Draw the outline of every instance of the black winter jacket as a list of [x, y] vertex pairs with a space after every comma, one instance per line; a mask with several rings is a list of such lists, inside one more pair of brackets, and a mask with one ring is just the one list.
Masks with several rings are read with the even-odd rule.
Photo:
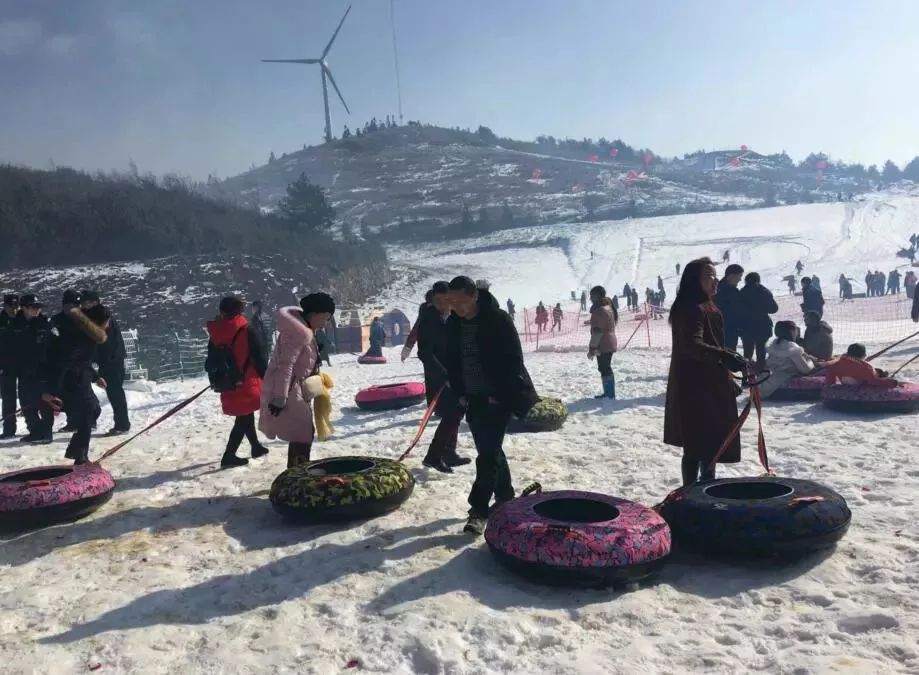
[[721, 312], [724, 322], [725, 332], [739, 332], [743, 322], [740, 290], [723, 279], [718, 284], [715, 302]]
[[13, 360], [12, 371], [21, 378], [30, 379], [39, 379], [41, 375], [41, 369], [46, 360], [48, 345], [51, 338], [51, 322], [46, 316], [40, 315], [30, 320], [20, 313], [12, 325], [12, 332], [11, 347]]
[[98, 347], [97, 356], [97, 362], [103, 373], [115, 373], [123, 369], [126, 356], [126, 350], [120, 327], [115, 319], [111, 317], [106, 333], [107, 338], [105, 342]]
[[739, 302], [742, 309], [741, 314], [740, 334], [742, 338], [758, 341], [768, 340], [772, 336], [773, 328], [773, 321], [769, 315], [778, 312], [778, 306], [771, 292], [760, 284], [746, 284], [739, 294]]
[[[479, 356], [484, 373], [493, 392], [493, 397], [519, 418], [525, 417], [539, 399], [523, 361], [522, 351], [518, 334], [508, 314], [500, 309], [496, 300], [488, 291], [479, 290], [478, 339]], [[457, 397], [465, 397], [462, 357], [461, 318], [453, 314], [448, 320], [446, 328], [447, 333], [446, 366], [451, 388]]]
[[4, 309], [0, 308], [0, 375], [7, 374], [14, 375], [13, 366], [15, 362], [14, 351], [14, 336], [15, 332], [14, 325], [19, 316], [18, 312], [14, 317], [10, 317]]
[[98, 401], [90, 385], [99, 379], [99, 375], [92, 366], [98, 360], [97, 347], [107, 340], [106, 332], [94, 323], [79, 309], [56, 314], [51, 321], [51, 332], [45, 360], [42, 366], [40, 376], [46, 392], [61, 397], [64, 402], [64, 409], [69, 415], [78, 416], [86, 414], [98, 407]]
[[820, 290], [812, 285], [802, 291], [802, 297], [803, 299], [801, 307], [804, 312], [815, 311], [822, 316], [825, 302]]

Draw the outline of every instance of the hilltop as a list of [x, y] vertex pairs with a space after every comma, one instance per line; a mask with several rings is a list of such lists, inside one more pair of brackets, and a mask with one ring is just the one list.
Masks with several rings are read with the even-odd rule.
[[828, 201], [872, 190], [882, 181], [878, 171], [832, 161], [818, 153], [796, 165], [786, 154], [762, 155], [745, 147], [714, 152], [699, 151], [680, 159], [661, 158], [649, 150], [633, 148], [620, 140], [561, 140], [544, 136], [531, 143], [498, 137], [485, 126], [473, 131], [412, 124], [386, 128], [285, 154], [238, 176], [221, 181], [209, 180], [208, 194], [248, 207], [271, 211], [301, 172], [326, 189], [337, 211], [337, 219], [343, 228], [393, 239], [442, 239], [501, 229], [550, 223], [596, 221]]

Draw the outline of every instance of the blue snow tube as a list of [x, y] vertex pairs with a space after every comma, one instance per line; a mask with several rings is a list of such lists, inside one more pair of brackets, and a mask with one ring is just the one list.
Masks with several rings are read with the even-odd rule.
[[830, 488], [813, 481], [775, 477], [731, 478], [699, 483], [671, 495], [658, 509], [670, 526], [675, 541], [681, 546], [710, 554], [741, 557], [796, 557], [833, 546], [844, 536], [850, 524], [851, 513], [843, 497]]

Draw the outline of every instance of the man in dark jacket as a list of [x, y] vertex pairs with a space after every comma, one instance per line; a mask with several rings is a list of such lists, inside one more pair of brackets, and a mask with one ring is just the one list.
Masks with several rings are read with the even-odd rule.
[[519, 337], [508, 315], [499, 308], [497, 302], [489, 292], [478, 289], [469, 277], [461, 276], [450, 281], [450, 304], [454, 313], [447, 321], [446, 367], [451, 388], [461, 404], [467, 406], [467, 419], [477, 450], [476, 477], [469, 496], [470, 511], [465, 531], [480, 534], [484, 531], [489, 511], [489, 502], [494, 494], [497, 503], [508, 501], [515, 496], [510, 470], [502, 446], [507, 424], [512, 413], [522, 419], [539, 400], [524, 364]]
[[822, 319], [824, 305], [825, 303], [821, 292], [818, 288], [814, 287], [809, 277], [805, 277], [801, 279], [802, 293], [802, 301], [801, 306], [802, 310], [805, 315], [810, 311], [815, 311]]
[[270, 357], [273, 345], [273, 341], [271, 332], [265, 324], [263, 310], [263, 306], [261, 300], [254, 300], [251, 305], [253, 310], [250, 325], [258, 334], [261, 346], [263, 345], [267, 355]]
[[744, 288], [739, 292], [739, 302], [742, 308], [742, 317], [740, 331], [743, 342], [744, 359], [751, 360], [755, 351], [757, 368], [761, 369], [765, 368], [766, 358], [766, 344], [773, 332], [773, 322], [770, 315], [778, 312], [778, 306], [771, 292], [761, 284], [760, 274], [752, 272], [746, 275]]
[[[81, 297], [79, 292], [73, 289], [69, 289], [64, 291], [62, 299], [62, 307], [61, 311], [51, 317], [52, 331], [58, 330], [60, 333], [60, 324], [69, 324], [68, 312], [75, 308], [80, 308], [81, 302]], [[71, 420], [69, 414], [66, 414], [65, 425], [59, 429], [59, 433], [74, 433], [77, 429], [75, 421]], [[91, 428], [95, 430], [95, 420]]]
[[447, 360], [447, 331], [446, 324], [451, 312], [448, 282], [440, 281], [433, 285], [430, 302], [421, 306], [418, 319], [418, 356], [423, 365], [426, 391], [429, 405], [435, 395], [441, 391], [436, 408], [440, 421], [423, 462], [425, 466], [446, 473], [453, 473], [452, 467], [468, 464], [472, 460], [458, 456], [456, 449], [459, 427], [465, 413], [451, 387], [446, 386], [448, 378], [445, 364]]
[[14, 370], [14, 356], [12, 347], [14, 332], [14, 323], [18, 316], [19, 308], [19, 296], [15, 294], [6, 294], [3, 299], [3, 307], [0, 313], [0, 396], [2, 403], [3, 430], [0, 439], [7, 439], [14, 438], [16, 434], [17, 380]]
[[43, 386], [41, 378], [41, 369], [46, 360], [46, 351], [51, 335], [51, 325], [49, 319], [42, 314], [42, 305], [34, 294], [24, 294], [20, 299], [21, 309], [20, 314], [14, 323], [14, 334], [12, 346], [12, 352], [15, 362], [14, 371], [18, 381], [19, 400], [29, 433], [19, 440], [32, 444], [48, 444], [52, 442], [53, 413], [50, 407], [42, 401]]
[[724, 278], [719, 281], [715, 301], [722, 314], [724, 321], [725, 340], [724, 344], [725, 348], [736, 352], [740, 333], [741, 317], [742, 312], [740, 291], [738, 289], [738, 285], [742, 278], [744, 273], [743, 267], [737, 264], [731, 264], [726, 268]]
[[[125, 365], [126, 351], [120, 327], [115, 319], [111, 317], [108, 322], [106, 330], [107, 339], [104, 344], [100, 346], [97, 352], [97, 363], [99, 367], [101, 376], [105, 379], [107, 396], [112, 408], [114, 421], [113, 428], [107, 432], [106, 436], [115, 436], [124, 434], [130, 431], [131, 426], [128, 413], [127, 401], [123, 386], [125, 377]], [[98, 292], [87, 290], [81, 293], [81, 306], [84, 311], [88, 310], [101, 304]]]
[[74, 460], [75, 464], [87, 464], [91, 430], [99, 414], [99, 403], [92, 389], [93, 383], [105, 389], [106, 381], [92, 368], [97, 356], [97, 347], [107, 340], [106, 330], [110, 314], [105, 306], [97, 305], [85, 311], [72, 306], [54, 317], [45, 362], [42, 369], [42, 380], [45, 392], [41, 398], [55, 409], [64, 411], [75, 428], [64, 457]]
[[887, 278], [887, 284], [890, 294], [898, 295], [900, 292], [900, 286], [901, 276], [899, 271], [895, 269], [890, 272]]

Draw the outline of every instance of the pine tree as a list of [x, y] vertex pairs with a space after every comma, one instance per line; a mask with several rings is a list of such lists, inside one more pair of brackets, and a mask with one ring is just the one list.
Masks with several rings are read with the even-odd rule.
[[483, 206], [478, 211], [476, 223], [476, 230], [483, 233], [491, 231], [491, 226], [490, 219], [488, 214], [487, 207]]
[[899, 168], [892, 160], [887, 160], [882, 171], [882, 178], [885, 183], [889, 184], [900, 180], [902, 174]]
[[287, 196], [279, 203], [279, 210], [282, 216], [292, 228], [308, 230], [328, 229], [331, 225], [334, 217], [334, 209], [329, 205], [324, 192], [320, 186], [312, 184], [305, 173], [301, 173], [297, 181], [287, 186]]
[[880, 181], [881, 176], [876, 165], [870, 165], [867, 170], [867, 175], [869, 179], [876, 182]]
[[514, 226], [514, 217], [512, 212], [507, 201], [505, 200], [502, 205], [501, 222], [502, 227], [506, 228], [510, 228]]
[[919, 182], [919, 157], [914, 157], [904, 168], [902, 174], [902, 178], [915, 182]]
[[462, 234], [468, 234], [473, 232], [474, 228], [474, 223], [471, 211], [467, 203], [463, 205], [462, 215], [460, 223], [460, 230]]

